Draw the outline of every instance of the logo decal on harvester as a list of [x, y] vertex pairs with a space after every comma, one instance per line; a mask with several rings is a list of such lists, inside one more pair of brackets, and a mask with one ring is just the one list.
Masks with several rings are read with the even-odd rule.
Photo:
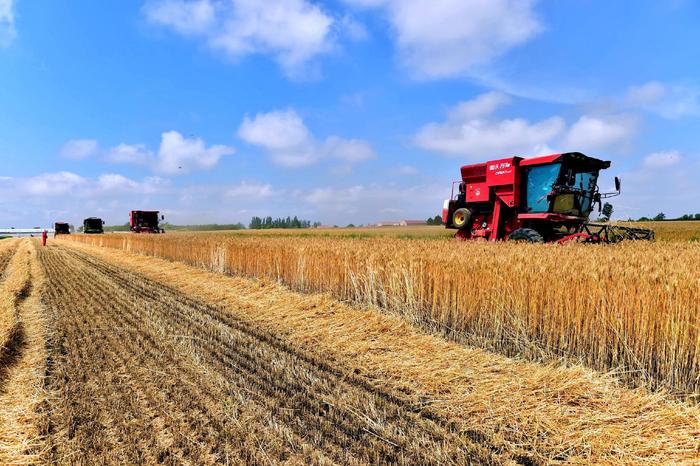
[[512, 164], [509, 162], [503, 162], [501, 163], [493, 164], [489, 165], [489, 170], [492, 171], [496, 171], [495, 175], [500, 175], [510, 173], [513, 171], [511, 170], [505, 170], [511, 168]]

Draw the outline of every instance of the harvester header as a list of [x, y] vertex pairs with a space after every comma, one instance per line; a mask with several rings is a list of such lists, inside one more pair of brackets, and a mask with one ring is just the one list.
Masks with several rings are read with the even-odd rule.
[[621, 187], [620, 179], [615, 178], [616, 192], [600, 193], [597, 184], [600, 170], [609, 168], [611, 162], [587, 156], [577, 151], [531, 158], [511, 157], [461, 167], [461, 180], [453, 182], [452, 197], [445, 201], [443, 208], [443, 222], [447, 228], [457, 229], [456, 237], [462, 239], [481, 238], [494, 241], [504, 239], [534, 242], [566, 241], [574, 239], [592, 242], [614, 242], [624, 239], [654, 239], [653, 230], [588, 223], [589, 215], [596, 206], [600, 209], [602, 199], [619, 195]]

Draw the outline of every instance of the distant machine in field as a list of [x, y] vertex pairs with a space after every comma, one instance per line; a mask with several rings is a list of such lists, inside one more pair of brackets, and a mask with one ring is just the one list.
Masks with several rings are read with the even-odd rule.
[[62, 235], [66, 235], [71, 233], [69, 224], [64, 222], [56, 222], [54, 225], [54, 236]]
[[164, 233], [165, 231], [160, 227], [159, 222], [165, 218], [161, 216], [159, 211], [147, 211], [135, 210], [130, 212], [130, 231], [137, 233]]
[[83, 233], [88, 234], [104, 234], [104, 221], [100, 218], [94, 217], [90, 217], [83, 220]]
[[[565, 242], [571, 240], [590, 242], [615, 242], [625, 239], [654, 239], [654, 232], [647, 229], [623, 227], [615, 225], [588, 223], [589, 216], [595, 205], [600, 209], [602, 199], [619, 195], [621, 187], [620, 179], [615, 177], [615, 193], [600, 193], [597, 183], [600, 170], [609, 168], [610, 162], [590, 157], [578, 152], [572, 152], [530, 158], [512, 157], [461, 167], [461, 180], [453, 182], [453, 192], [451, 198], [444, 203], [442, 215], [446, 227], [458, 230], [455, 237], [461, 239], [481, 238], [493, 241], [504, 239], [532, 242]], [[459, 183], [456, 196], [454, 190], [455, 183]]]

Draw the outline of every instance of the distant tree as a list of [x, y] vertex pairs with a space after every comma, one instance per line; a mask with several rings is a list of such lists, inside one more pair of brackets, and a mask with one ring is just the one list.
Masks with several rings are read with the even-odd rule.
[[695, 221], [696, 220], [700, 220], [700, 213], [696, 213], [694, 216]]
[[346, 228], [355, 228], [355, 225], [351, 223], [347, 225]]
[[427, 225], [434, 225], [434, 219], [431, 217], [427, 219], [426, 222]]
[[608, 221], [609, 221], [614, 211], [612, 204], [611, 204], [607, 202], [603, 204], [602, 210], [603, 220], [607, 222]]
[[[309, 228], [313, 225], [309, 220], [302, 220], [295, 216], [294, 217], [278, 218], [274, 219], [270, 216], [263, 219], [254, 215], [249, 224], [249, 229], [262, 229], [285, 228], [296, 228], [294, 229]], [[320, 226], [320, 222], [316, 222], [313, 226]]]
[[666, 215], [662, 212], [660, 212], [652, 219], [655, 221], [662, 221], [666, 219]]
[[638, 219], [639, 223], [640, 222], [650, 221], [651, 219], [645, 216], [643, 216]]
[[442, 225], [442, 216], [440, 215], [436, 215], [433, 220], [433, 224], [436, 225]]

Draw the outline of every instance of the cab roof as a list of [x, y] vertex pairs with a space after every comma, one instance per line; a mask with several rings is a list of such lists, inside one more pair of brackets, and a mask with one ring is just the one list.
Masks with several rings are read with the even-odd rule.
[[610, 167], [611, 162], [591, 157], [579, 152], [568, 152], [570, 153], [565, 153], [546, 155], [520, 160], [520, 166], [544, 165], [550, 163], [568, 161], [573, 161], [578, 165], [593, 170], [606, 169]]

